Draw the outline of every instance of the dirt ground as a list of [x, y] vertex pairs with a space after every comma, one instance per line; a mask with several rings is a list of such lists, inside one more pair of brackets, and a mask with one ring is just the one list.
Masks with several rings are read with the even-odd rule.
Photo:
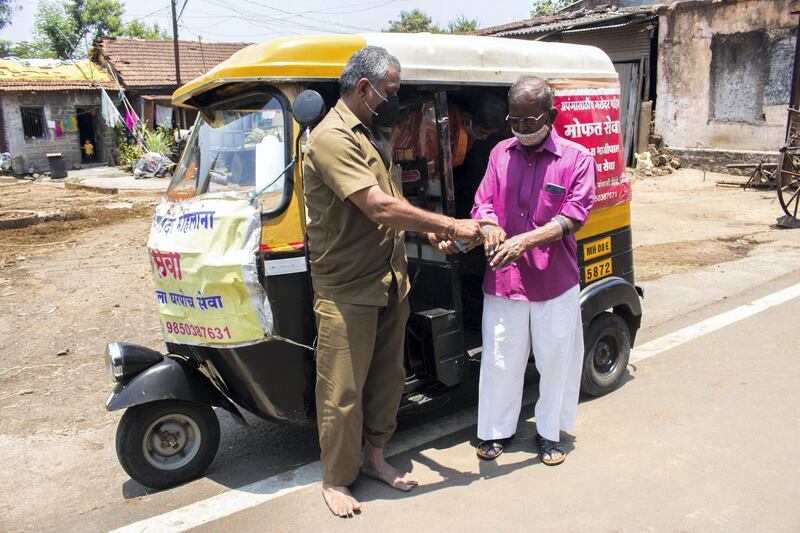
[[[103, 406], [112, 386], [104, 366], [103, 353], [107, 341], [122, 340], [160, 349], [164, 346], [157, 317], [145, 247], [153, 208], [160, 201], [160, 192], [133, 192], [111, 195], [64, 189], [62, 184], [28, 182], [0, 176], [0, 210], [21, 209], [39, 212], [41, 222], [22, 229], [0, 229], [0, 455], [5, 456], [6, 481], [25, 480], [28, 469], [46, 470], [42, 462], [69, 463], [71, 453], [90, 454], [115, 445], [95, 437], [117, 423], [120, 413], [107, 413]], [[676, 272], [685, 272], [744, 257], [761, 244], [780, 239], [787, 232], [771, 226], [782, 213], [773, 191], [757, 191], [715, 186], [715, 181], [732, 177], [692, 170], [680, 170], [673, 175], [634, 182], [633, 223], [637, 280], [648, 281]], [[54, 452], [53, 437], [84, 435], [80, 451], [70, 447]], [[14, 506], [12, 496], [0, 497], [0, 514], [26, 512]], [[76, 507], [91, 505], [76, 501]]]

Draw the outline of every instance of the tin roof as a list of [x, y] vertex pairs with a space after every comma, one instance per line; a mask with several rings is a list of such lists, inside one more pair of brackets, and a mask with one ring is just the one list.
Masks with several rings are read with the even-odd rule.
[[[162, 87], [173, 89], [177, 86], [174, 59], [174, 45], [172, 40], [149, 40], [139, 39], [105, 38], [96, 42], [93, 54], [97, 59], [106, 60], [119, 75], [120, 82], [127, 88]], [[213, 43], [197, 41], [179, 41], [179, 54], [181, 79], [184, 83], [203, 74], [228, 58], [240, 49], [246, 47], [249, 43]]]
[[91, 90], [103, 88], [118, 91], [119, 87], [107, 71], [98, 65], [88, 60], [66, 61], [50, 59], [29, 59], [5, 58], [0, 60], [0, 91], [28, 91]]
[[623, 24], [619, 19], [632, 18], [647, 18], [651, 16], [655, 17], [655, 11], [658, 6], [645, 6], [626, 8], [620, 8], [606, 5], [591, 9], [581, 9], [573, 11], [567, 11], [525, 19], [501, 25], [476, 30], [471, 34], [501, 37], [519, 36], [523, 35], [569, 31], [578, 28], [585, 28], [587, 32], [593, 29], [588, 26], [596, 25], [604, 28], [608, 28], [608, 22], [614, 21]]

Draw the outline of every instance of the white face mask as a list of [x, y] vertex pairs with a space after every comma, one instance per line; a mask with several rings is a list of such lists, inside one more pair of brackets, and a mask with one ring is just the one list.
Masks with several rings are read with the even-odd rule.
[[549, 133], [549, 127], [545, 124], [537, 131], [533, 133], [522, 133], [515, 131], [512, 127], [512, 132], [519, 142], [525, 146], [535, 146], [541, 143], [546, 138]]

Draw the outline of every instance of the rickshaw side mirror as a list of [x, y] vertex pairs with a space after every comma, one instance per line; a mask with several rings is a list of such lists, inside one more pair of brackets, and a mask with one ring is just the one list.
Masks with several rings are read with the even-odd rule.
[[292, 106], [292, 111], [295, 121], [305, 130], [319, 122], [324, 116], [326, 112], [326, 107], [323, 98], [317, 91], [311, 90], [306, 90], [297, 95]]

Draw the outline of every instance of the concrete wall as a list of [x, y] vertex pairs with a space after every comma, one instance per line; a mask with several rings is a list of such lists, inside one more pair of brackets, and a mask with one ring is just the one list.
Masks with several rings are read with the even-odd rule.
[[667, 146], [685, 148], [733, 150], [777, 151], [784, 142], [798, 16], [790, 14], [790, 2], [786, 0], [724, 0], [716, 2], [688, 2], [660, 10], [657, 76], [656, 129]]
[[[65, 159], [68, 171], [75, 164], [81, 164], [81, 153], [79, 132], [64, 132], [63, 136], [57, 138], [53, 129], [48, 129], [47, 138], [39, 139], [25, 139], [20, 109], [22, 107], [43, 107], [47, 121], [65, 120], [76, 115], [76, 107], [95, 106], [99, 108], [101, 100], [99, 90], [74, 91], [4, 92], [1, 100], [7, 144], [7, 149], [13, 157], [22, 156], [24, 160], [23, 169], [41, 172], [49, 169], [46, 153], [61, 152]], [[105, 162], [110, 154], [110, 149], [113, 145], [113, 131], [104, 125], [98, 111], [95, 123], [95, 130], [97, 137], [95, 151], [98, 161]]]

